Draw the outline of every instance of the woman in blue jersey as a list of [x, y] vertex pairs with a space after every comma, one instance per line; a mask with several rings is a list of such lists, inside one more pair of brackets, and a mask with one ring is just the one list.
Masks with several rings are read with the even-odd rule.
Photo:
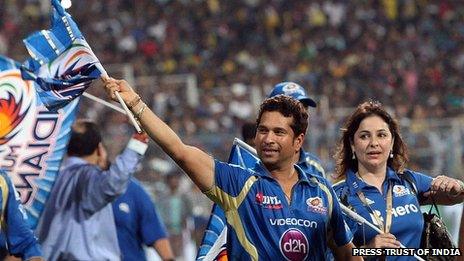
[[462, 202], [464, 198], [464, 182], [445, 176], [439, 176], [433, 179], [426, 175], [413, 171], [404, 168], [408, 160], [407, 148], [400, 134], [398, 123], [386, 111], [379, 102], [369, 101], [359, 105], [345, 123], [335, 157], [336, 161], [336, 180], [334, 188], [342, 203], [349, 206], [368, 221], [377, 226], [385, 234], [379, 234], [369, 227], [347, 220], [354, 235], [354, 242], [358, 247], [381, 248], [395, 248], [400, 247], [400, 242], [408, 248], [418, 248], [420, 244], [423, 222], [423, 218], [419, 205], [430, 203], [432, 199], [438, 204], [445, 204], [449, 205]]

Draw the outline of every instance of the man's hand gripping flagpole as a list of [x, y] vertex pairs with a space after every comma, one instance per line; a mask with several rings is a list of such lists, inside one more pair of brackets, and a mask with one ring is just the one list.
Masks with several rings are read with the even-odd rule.
[[[360, 223], [367, 225], [380, 234], [381, 234], [385, 233], [382, 231], [376, 226], [369, 222], [364, 218], [347, 207], [340, 203], [340, 206], [343, 212], [348, 216], [354, 220]], [[241, 146], [246, 149], [251, 153], [257, 156], [256, 150], [241, 140], [237, 138], [233, 141], [237, 143]], [[414, 253], [414, 257], [418, 260], [421, 261], [425, 261], [425, 260], [415, 254]], [[402, 248], [406, 248], [401, 242], [400, 243], [400, 247]]]
[[[129, 118], [132, 124], [135, 128], [138, 133], [142, 133], [142, 129], [141, 128], [137, 122], [133, 114], [129, 109], [117, 90], [114, 93], [116, 97], [126, 113], [126, 114]], [[101, 78], [104, 83], [105, 83], [110, 79], [107, 74], [103, 75], [102, 76]]]

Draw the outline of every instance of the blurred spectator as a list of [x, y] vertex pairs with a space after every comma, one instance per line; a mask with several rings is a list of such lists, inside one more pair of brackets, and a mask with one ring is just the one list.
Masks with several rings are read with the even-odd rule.
[[209, 220], [209, 214], [212, 208], [212, 204], [211, 200], [206, 197], [200, 190], [199, 188], [192, 183], [191, 191], [189, 194], [189, 200], [192, 207], [193, 228], [192, 235], [193, 239], [196, 245], [196, 250], [199, 247], [203, 238], [203, 234]]
[[146, 256], [143, 247], [144, 245], [154, 248], [162, 260], [174, 260], [174, 256], [168, 238], [164, 225], [160, 219], [156, 210], [153, 202], [148, 194], [135, 178], [131, 178], [129, 184], [125, 193], [117, 198], [112, 204], [118, 239], [118, 241], [122, 256], [122, 260], [129, 261], [146, 260]]
[[249, 121], [251, 122], [246, 122], [242, 125], [241, 132], [242, 138], [244, 142], [253, 147], [255, 147], [254, 140], [256, 133], [256, 123]]
[[171, 243], [176, 258], [182, 257], [184, 248], [187, 243], [190, 233], [188, 225], [192, 214], [192, 210], [190, 195], [183, 192], [180, 188], [180, 174], [174, 171], [166, 175], [167, 190], [159, 197], [163, 199], [158, 201], [159, 211], [162, 216], [169, 233], [169, 240]]

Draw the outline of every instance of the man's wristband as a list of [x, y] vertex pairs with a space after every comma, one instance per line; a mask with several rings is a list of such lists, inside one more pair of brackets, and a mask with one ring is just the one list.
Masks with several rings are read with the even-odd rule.
[[131, 109], [135, 107], [141, 100], [141, 97], [138, 95], [136, 95], [136, 97], [127, 103], [128, 108]]

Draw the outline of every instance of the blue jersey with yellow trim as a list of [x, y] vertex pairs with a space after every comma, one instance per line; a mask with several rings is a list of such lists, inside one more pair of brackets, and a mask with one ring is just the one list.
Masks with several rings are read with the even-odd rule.
[[328, 240], [333, 240], [338, 247], [350, 242], [352, 235], [345, 223], [337, 200], [334, 192], [325, 179], [305, 172], [299, 167], [295, 165], [300, 179], [292, 188], [291, 203], [289, 204], [283, 191], [277, 181], [271, 177], [265, 167], [258, 163], [253, 170], [248, 170], [236, 165], [215, 161], [215, 185], [209, 190], [204, 193], [221, 206], [225, 213], [228, 225], [228, 255], [231, 260], [325, 260]]
[[[3, 235], [0, 239], [0, 252], [4, 246], [5, 248], [5, 243], [10, 254], [20, 257], [24, 260], [28, 260], [34, 257], [42, 257], [42, 251], [37, 239], [34, 235], [27, 222], [27, 215], [20, 201], [19, 195], [16, 190], [9, 176], [2, 170], [0, 170], [0, 174], [5, 181], [8, 188], [2, 186], [0, 190], [6, 190], [0, 193], [0, 206], [5, 206], [5, 209], [1, 209], [1, 214], [3, 217], [5, 224], [1, 231]], [[3, 194], [7, 191], [6, 199]]]
[[[382, 222], [385, 222], [386, 212], [386, 194], [390, 183], [392, 186], [392, 220], [390, 232], [407, 248], [419, 248], [423, 226], [423, 217], [418, 199], [411, 184], [390, 168], [388, 168], [383, 187], [384, 194], [382, 195], [378, 189], [367, 184], [352, 171], [348, 171], [346, 175], [346, 179], [334, 184], [334, 188], [341, 201], [346, 203], [356, 212], [374, 225], [378, 226], [376, 219], [369, 209], [365, 207], [356, 192], [362, 190], [371, 209], [379, 214]], [[354, 242], [356, 246], [367, 245], [378, 233], [372, 229], [347, 218], [346, 220], [354, 236]], [[420, 173], [407, 170], [417, 186], [417, 193], [420, 195], [430, 189], [432, 178]], [[408, 257], [397, 258], [389, 257], [389, 260], [406, 260]]]
[[321, 161], [318, 157], [313, 154], [302, 149], [300, 149], [300, 156], [297, 165], [301, 167], [306, 173], [310, 173], [322, 177], [326, 178], [325, 172], [322, 166]]

